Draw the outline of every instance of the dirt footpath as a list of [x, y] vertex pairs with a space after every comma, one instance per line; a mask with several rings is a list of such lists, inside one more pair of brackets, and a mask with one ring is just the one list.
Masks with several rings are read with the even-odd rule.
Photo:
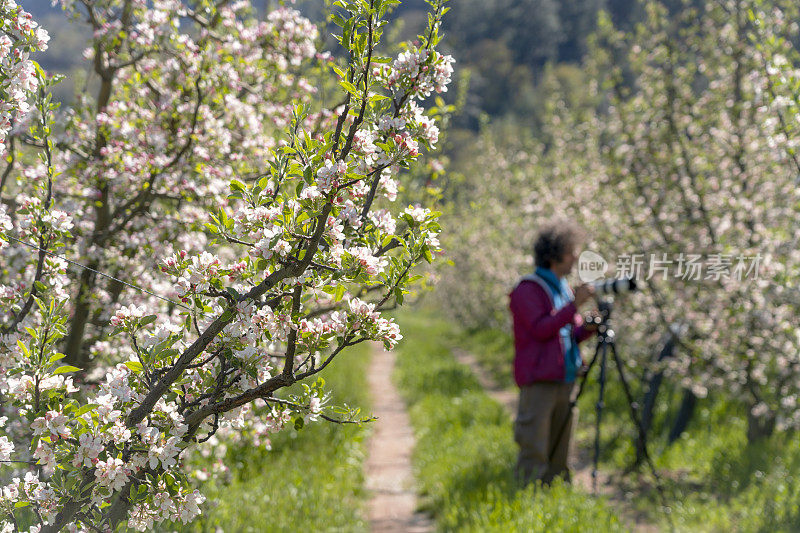
[[404, 402], [400, 396], [391, 379], [395, 361], [395, 353], [384, 351], [381, 345], [374, 343], [372, 360], [368, 375], [368, 380], [373, 403], [373, 415], [379, 418], [373, 423], [373, 431], [368, 444], [368, 458], [366, 462], [366, 487], [371, 493], [368, 518], [373, 532], [421, 533], [433, 531], [432, 521], [424, 514], [416, 512], [416, 497], [410, 456], [414, 446], [414, 437]]

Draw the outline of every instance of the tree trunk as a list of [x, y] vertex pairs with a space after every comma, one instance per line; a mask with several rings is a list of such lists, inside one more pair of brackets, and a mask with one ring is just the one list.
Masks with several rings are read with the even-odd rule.
[[[88, 354], [84, 347], [84, 337], [86, 328], [91, 310], [90, 300], [91, 296], [90, 292], [93, 285], [95, 277], [92, 271], [85, 269], [81, 274], [78, 286], [78, 292], [75, 298], [75, 305], [73, 315], [70, 320], [70, 329], [66, 341], [64, 351], [66, 355], [65, 361], [69, 364], [85, 370], [88, 364]], [[89, 266], [96, 269], [96, 261]]]
[[[648, 433], [652, 424], [653, 418], [653, 414], [659, 390], [663, 380], [663, 371], [660, 371], [650, 376], [648, 388], [643, 400], [643, 405], [641, 422], [643, 431], [637, 439], [636, 446], [636, 456], [633, 468], [638, 467], [645, 459], [644, 454]], [[665, 359], [673, 356], [675, 345], [675, 337], [672, 330], [662, 337], [663, 347], [658, 354], [657, 361], [661, 361]]]
[[751, 408], [748, 412], [748, 419], [747, 438], [749, 444], [753, 444], [771, 436], [774, 432], [776, 421], [775, 415], [771, 410], [764, 413], [754, 414]]
[[684, 389], [680, 408], [677, 416], [668, 436], [668, 444], [674, 443], [682, 434], [685, 431], [693, 416], [697, 402], [697, 398], [693, 392], [689, 389]]

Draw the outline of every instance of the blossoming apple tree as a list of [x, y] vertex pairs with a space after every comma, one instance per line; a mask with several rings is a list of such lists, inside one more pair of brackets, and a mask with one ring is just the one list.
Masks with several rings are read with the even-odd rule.
[[[52, 80], [31, 61], [31, 54], [46, 47], [47, 35], [14, 0], [2, 0], [0, 59], [1, 124], [6, 157], [1, 193], [0, 364], [4, 435], [0, 435], [0, 459], [6, 464], [0, 501], [6, 528], [111, 530], [123, 523], [142, 531], [166, 520], [190, 521], [204, 499], [179, 468], [184, 453], [226, 429], [262, 439], [293, 421], [296, 426], [326, 416], [323, 383], [312, 380], [349, 346], [372, 339], [391, 347], [402, 337], [396, 324], [380, 312], [402, 301], [415, 263], [431, 259], [438, 246], [437, 214], [419, 205], [393, 209], [398, 174], [437, 142], [438, 128], [423, 104], [429, 95], [447, 90], [454, 60], [436, 51], [445, 0], [433, 1], [426, 31], [394, 59], [379, 56], [378, 47], [393, 0], [339, 0], [332, 17], [344, 55], [341, 60], [315, 50], [316, 28], [297, 12], [281, 7], [259, 20], [247, 1], [105, 0], [61, 1], [70, 15], [93, 29], [85, 56], [94, 72], [97, 95], [82, 94], [73, 110], [59, 111], [46, 92]], [[333, 87], [342, 98], [328, 106], [318, 91]], [[296, 397], [279, 393], [281, 389], [304, 380], [308, 383]]]
[[[618, 192], [618, 211], [625, 215], [619, 233], [640, 252], [662, 255], [700, 254], [707, 263], [718, 257], [717, 270], [705, 270], [701, 276], [664, 277], [656, 274], [648, 281], [646, 297], [651, 320], [666, 324], [680, 322], [688, 325], [675, 371], [692, 380], [696, 391], [721, 390], [743, 404], [748, 413], [750, 439], [769, 434], [776, 425], [796, 426], [800, 421], [796, 383], [800, 346], [794, 321], [800, 301], [787, 285], [787, 273], [797, 269], [797, 206], [796, 165], [790, 156], [791, 146], [780, 129], [774, 97], [770, 95], [768, 65], [751, 39], [760, 40], [754, 30], [763, 26], [767, 34], [788, 34], [790, 15], [782, 21], [758, 9], [759, 2], [739, 0], [708, 5], [670, 22], [662, 5], [651, 4], [646, 25], [631, 40], [629, 59], [638, 90], [626, 97], [617, 81], [612, 84], [611, 108], [601, 135], [607, 140], [604, 155], [609, 186]], [[779, 13], [791, 3], [769, 2]], [[680, 30], [690, 35], [683, 42], [677, 37]], [[760, 258], [754, 271], [752, 258]]]

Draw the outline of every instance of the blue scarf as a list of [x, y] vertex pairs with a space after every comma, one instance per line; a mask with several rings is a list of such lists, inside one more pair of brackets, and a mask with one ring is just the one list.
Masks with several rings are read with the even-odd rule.
[[[571, 383], [575, 381], [578, 369], [581, 363], [578, 345], [574, 340], [572, 333], [572, 325], [568, 324], [560, 329], [560, 334], [562, 338], [565, 349], [565, 383]], [[537, 267], [535, 273], [545, 281], [550, 289], [554, 304], [554, 308], [556, 311], [567, 305], [572, 299], [566, 279], [557, 277], [553, 271], [547, 268], [541, 267]]]

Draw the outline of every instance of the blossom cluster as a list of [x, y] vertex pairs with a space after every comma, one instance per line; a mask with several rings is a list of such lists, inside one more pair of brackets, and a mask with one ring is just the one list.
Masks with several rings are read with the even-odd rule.
[[373, 74], [378, 77], [391, 89], [410, 90], [414, 97], [420, 99], [428, 97], [433, 92], [441, 93], [447, 91], [447, 86], [451, 80], [455, 60], [450, 55], [443, 55], [433, 50], [411, 46], [394, 60], [391, 65], [382, 66], [374, 69]]
[[36, 71], [36, 65], [30, 57], [31, 52], [46, 51], [49, 40], [49, 34], [34, 21], [29, 13], [25, 11], [12, 0], [1, 0], [0, 5], [0, 144], [4, 143], [7, 135], [11, 130], [13, 122], [20, 122], [30, 110], [29, 98], [36, 90], [39, 84]]

